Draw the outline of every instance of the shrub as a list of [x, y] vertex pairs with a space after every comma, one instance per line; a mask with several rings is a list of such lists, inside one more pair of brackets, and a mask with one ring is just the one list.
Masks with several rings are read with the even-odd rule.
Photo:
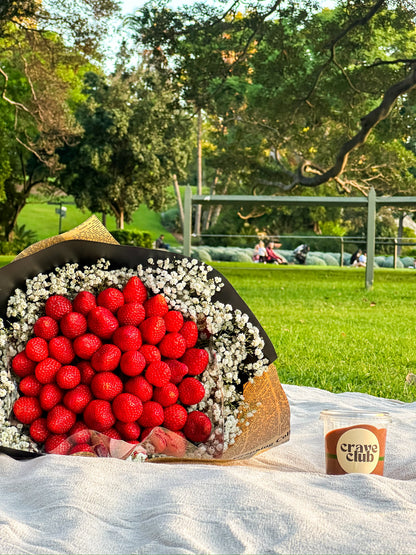
[[306, 265], [312, 266], [311, 265], [321, 266], [325, 266], [326, 264], [324, 260], [316, 256], [312, 255], [309, 252], [306, 259]]
[[179, 208], [173, 208], [166, 211], [161, 214], [161, 222], [164, 227], [171, 232], [177, 232], [182, 231], [182, 228], [179, 213]]
[[137, 229], [127, 230], [115, 230], [110, 232], [115, 239], [122, 245], [126, 245], [137, 246], [147, 248], [152, 248], [153, 244], [152, 238], [150, 233], [145, 231], [135, 230]]

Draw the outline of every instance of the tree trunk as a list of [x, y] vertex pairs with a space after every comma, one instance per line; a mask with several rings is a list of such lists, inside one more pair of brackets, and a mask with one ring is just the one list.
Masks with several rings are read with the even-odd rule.
[[118, 228], [122, 230], [124, 229], [124, 211], [125, 210], [121, 209], [119, 215], [119, 217]]
[[[202, 227], [203, 231], [204, 231], [208, 230], [211, 224], [211, 220], [214, 208], [213, 205], [210, 205], [209, 208], [204, 211], [202, 221]], [[215, 195], [216, 191], [216, 187], [219, 179], [219, 171], [220, 170], [216, 169], [216, 174], [211, 185], [210, 190], [210, 195]]]
[[178, 205], [180, 220], [182, 230], [184, 227], [184, 212], [181, 195], [180, 196], [180, 191], [176, 174], [174, 174], [173, 177], [173, 181], [174, 189]]
[[[197, 141], [197, 194], [200, 195], [202, 194], [202, 112], [200, 108], [198, 111], [198, 118]], [[200, 235], [201, 227], [201, 205], [196, 205], [195, 214], [194, 232], [197, 237]]]
[[104, 212], [102, 212], [102, 223], [105, 228], [107, 225], [107, 214]]
[[402, 212], [399, 217], [398, 232], [398, 238], [397, 253], [399, 257], [401, 254], [402, 248], [401, 241], [403, 237], [404, 218], [407, 216], [406, 212]]

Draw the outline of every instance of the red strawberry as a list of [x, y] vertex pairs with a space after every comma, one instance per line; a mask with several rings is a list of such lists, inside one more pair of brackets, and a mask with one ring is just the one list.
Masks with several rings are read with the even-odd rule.
[[57, 404], [49, 411], [46, 418], [49, 431], [55, 434], [64, 434], [69, 431], [74, 424], [76, 420], [76, 415], [70, 410], [62, 404]]
[[82, 314], [85, 316], [89, 313], [89, 311], [96, 307], [96, 301], [95, 296], [91, 293], [87, 291], [80, 291], [76, 296], [72, 302], [73, 310]]
[[164, 417], [163, 426], [170, 430], [175, 431], [181, 430], [184, 426], [187, 420], [188, 414], [185, 408], [182, 405], [174, 404], [169, 406], [164, 409]]
[[123, 440], [129, 441], [132, 440], [137, 440], [141, 433], [141, 429], [137, 422], [128, 422], [116, 421], [115, 427], [120, 434]]
[[143, 411], [143, 405], [141, 400], [136, 396], [130, 393], [121, 393], [116, 396], [112, 403], [112, 409], [115, 416], [119, 421], [124, 422], [133, 422], [139, 419]]
[[176, 310], [171, 310], [165, 314], [163, 318], [164, 318], [166, 329], [169, 332], [179, 332], [183, 325], [184, 319], [183, 321], [183, 316], [181, 312]]
[[170, 381], [171, 374], [169, 366], [165, 362], [161, 361], [150, 363], [146, 370], [145, 375], [146, 378], [149, 383], [157, 387], [160, 387], [166, 384]]
[[160, 387], [154, 388], [153, 400], [159, 403], [164, 407], [171, 405], [177, 402], [179, 394], [178, 389], [173, 383], [168, 383]]
[[42, 384], [46, 384], [53, 383], [57, 372], [62, 364], [53, 358], [49, 357], [37, 364], [35, 368], [35, 375], [37, 380]]
[[89, 312], [87, 318], [87, 322], [89, 330], [93, 333], [99, 337], [103, 339], [110, 339], [112, 335], [119, 325], [118, 321], [112, 312], [107, 308], [102, 306], [98, 306]]
[[123, 353], [120, 360], [120, 368], [123, 373], [128, 376], [136, 376], [142, 373], [146, 365], [146, 360], [142, 353], [136, 350], [131, 350]]
[[123, 305], [125, 301], [123, 293], [120, 290], [113, 287], [109, 287], [99, 293], [97, 297], [97, 305], [104, 307], [111, 311], [112, 313], [116, 313], [119, 308]]
[[200, 411], [194, 411], [189, 413], [183, 431], [187, 439], [193, 442], [197, 443], [206, 441], [209, 437], [211, 433], [212, 427], [211, 421], [209, 419], [205, 414]]
[[68, 453], [68, 455], [73, 455], [79, 453], [93, 453], [95, 456], [95, 452], [93, 447], [87, 443], [78, 443], [80, 444], [73, 445], [70, 449]]
[[147, 318], [154, 316], [158, 316], [162, 317], [166, 315], [169, 311], [169, 307], [165, 298], [162, 294], [158, 294], [146, 300], [143, 304], [145, 312]]
[[15, 416], [18, 421], [24, 424], [30, 424], [42, 416], [42, 409], [40, 405], [39, 400], [35, 397], [29, 397], [23, 396], [18, 398], [15, 402], [13, 406], [13, 411]]
[[123, 384], [121, 380], [117, 375], [112, 372], [98, 372], [93, 378], [91, 382], [91, 390], [93, 394], [96, 398], [105, 400], [110, 401], [112, 400], [123, 391]]
[[198, 329], [196, 323], [192, 321], [185, 321], [181, 329], [179, 330], [181, 334], [185, 339], [187, 348], [190, 348], [195, 346], [197, 342], [198, 338]]
[[44, 448], [46, 453], [50, 453], [63, 455], [67, 455], [71, 449], [71, 445], [67, 438], [66, 434], [50, 434], [45, 442]]
[[52, 318], [48, 316], [41, 316], [35, 323], [33, 329], [35, 335], [44, 339], [48, 341], [59, 334], [59, 327], [57, 321]]
[[22, 378], [29, 375], [33, 374], [37, 363], [29, 359], [26, 355], [24, 351], [22, 351], [14, 356], [11, 363], [12, 369], [16, 375]]
[[187, 365], [189, 375], [197, 375], [203, 372], [207, 366], [209, 361], [209, 356], [208, 352], [204, 349], [192, 348], [188, 348], [185, 353], [181, 359], [181, 361]]
[[94, 399], [89, 403], [84, 411], [83, 416], [85, 424], [92, 430], [100, 432], [107, 430], [115, 424], [116, 419], [112, 411], [111, 404], [107, 401], [98, 399]]
[[149, 363], [161, 360], [161, 355], [159, 350], [155, 345], [143, 344], [140, 349], [139, 351], [144, 357], [146, 361], [146, 363]]
[[29, 432], [30, 435], [33, 440], [38, 443], [44, 443], [46, 440], [50, 433], [47, 427], [46, 422], [46, 418], [38, 418], [30, 425]]
[[84, 315], [78, 312], [70, 312], [63, 316], [60, 322], [60, 327], [62, 334], [70, 339], [73, 339], [85, 333], [87, 329], [87, 321]]
[[92, 367], [89, 362], [85, 361], [81, 361], [77, 363], [77, 365], [81, 374], [81, 384], [87, 385], [91, 385], [90, 384], [95, 373], [94, 369]]
[[188, 367], [183, 362], [176, 360], [168, 359], [164, 361], [168, 364], [171, 371], [171, 377], [170, 381], [175, 384], [180, 383], [184, 377], [184, 376], [188, 374]]
[[21, 379], [19, 385], [19, 389], [24, 396], [33, 397], [38, 397], [42, 388], [42, 385], [37, 379], [34, 375], [30, 375]]
[[136, 376], [126, 381], [124, 385], [125, 392], [131, 393], [135, 395], [140, 398], [142, 402], [151, 401], [153, 394], [153, 388], [151, 384], [142, 376]]
[[113, 343], [119, 347], [121, 351], [133, 351], [139, 349], [142, 343], [141, 335], [139, 330], [134, 326], [130, 325], [126, 325], [120, 327], [116, 329], [112, 337]]
[[121, 356], [121, 352], [119, 348], [115, 345], [111, 344], [104, 344], [92, 355], [91, 360], [91, 365], [96, 372], [107, 371], [112, 371], [116, 369], [119, 364]]
[[117, 314], [117, 318], [121, 326], [122, 325], [131, 325], [138, 326], [145, 318], [145, 311], [143, 305], [136, 302], [130, 302], [123, 305], [118, 309]]
[[91, 435], [90, 431], [84, 422], [77, 421], [68, 432], [68, 438], [72, 444], [90, 443]]
[[81, 414], [85, 409], [88, 404], [93, 398], [90, 388], [86, 385], [80, 384], [73, 389], [66, 392], [63, 398], [63, 404], [69, 409], [76, 414]]
[[75, 353], [73, 348], [72, 343], [67, 337], [62, 336], [58, 336], [51, 339], [49, 343], [49, 355], [58, 361], [63, 364], [70, 364], [75, 357]]
[[96, 351], [101, 347], [102, 343], [101, 339], [97, 335], [90, 333], [86, 333], [86, 334], [79, 336], [74, 340], [73, 344], [73, 348], [77, 356], [88, 361]]
[[46, 340], [42, 338], [38, 337], [34, 337], [27, 342], [25, 349], [26, 356], [32, 361], [39, 362], [47, 358], [49, 353], [48, 348], [48, 344]]
[[164, 411], [162, 406], [158, 403], [154, 401], [148, 401], [143, 404], [143, 411], [141, 416], [138, 420], [138, 424], [142, 427], [148, 428], [152, 428], [156, 426], [160, 426], [163, 422], [164, 418]]
[[179, 395], [179, 399], [182, 404], [187, 405], [194, 405], [200, 402], [205, 396], [205, 389], [202, 383], [195, 378], [191, 377], [187, 377], [180, 383], [178, 387]]
[[61, 295], [53, 295], [46, 300], [45, 307], [45, 311], [46, 315], [58, 321], [68, 312], [72, 311], [72, 304], [70, 300], [65, 297]]
[[149, 344], [155, 345], [160, 342], [166, 333], [166, 329], [164, 321], [161, 316], [151, 316], [142, 322], [139, 327], [142, 337], [143, 342]]
[[141, 304], [147, 299], [148, 295], [146, 287], [143, 283], [137, 276], [133, 276], [133, 277], [129, 279], [126, 285], [124, 286], [123, 291], [124, 298], [126, 303], [135, 302]]
[[186, 341], [180, 333], [176, 332], [172, 332], [166, 334], [160, 342], [158, 346], [162, 356], [166, 358], [173, 359], [179, 358], [184, 355], [186, 348]]
[[55, 376], [56, 384], [62, 389], [72, 389], [79, 385], [81, 381], [81, 375], [80, 371], [77, 366], [71, 365], [64, 365], [59, 368]]
[[42, 389], [39, 395], [39, 400], [41, 408], [45, 411], [49, 411], [50, 410], [59, 403], [61, 402], [63, 395], [62, 391], [60, 389], [56, 384], [52, 383], [48, 383], [42, 387]]

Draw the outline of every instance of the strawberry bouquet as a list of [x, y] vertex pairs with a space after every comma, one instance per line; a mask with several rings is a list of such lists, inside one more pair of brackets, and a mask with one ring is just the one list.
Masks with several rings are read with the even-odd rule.
[[[244, 388], [268, 372], [275, 355], [273, 347], [254, 315], [223, 276], [199, 261], [170, 253], [82, 240], [53, 245], [12, 263], [0, 270], [0, 449], [9, 453], [33, 456], [45, 453], [94, 456], [109, 456], [142, 460], [172, 457], [208, 460], [227, 459], [261, 406], [261, 402], [247, 402]], [[287, 432], [280, 435], [287, 440]]]

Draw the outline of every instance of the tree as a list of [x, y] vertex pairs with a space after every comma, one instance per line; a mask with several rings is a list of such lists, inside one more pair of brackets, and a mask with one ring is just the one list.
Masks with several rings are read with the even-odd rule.
[[123, 228], [141, 203], [146, 203], [150, 209], [162, 210], [166, 197], [166, 187], [172, 184], [173, 175], [182, 175], [190, 152], [188, 137], [192, 136], [189, 116], [186, 115], [169, 83], [161, 80], [158, 74], [144, 66], [132, 70], [124, 67], [118, 67], [114, 75], [109, 78], [92, 73], [86, 74], [85, 87], [86, 101], [75, 113], [83, 131], [74, 141], [75, 145], [61, 149], [60, 158], [65, 167], [59, 178], [61, 186], [67, 192], [74, 195], [77, 205], [93, 211], [114, 214], [119, 228]]

